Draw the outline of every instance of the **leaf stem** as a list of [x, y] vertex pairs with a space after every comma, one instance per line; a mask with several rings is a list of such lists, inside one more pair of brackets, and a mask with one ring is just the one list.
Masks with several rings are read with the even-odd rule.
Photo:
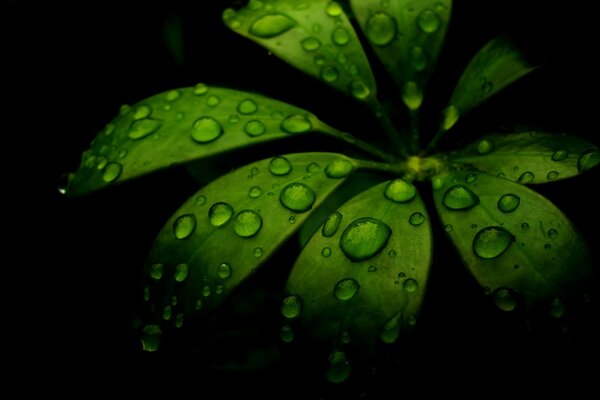
[[376, 162], [372, 161], [362, 160], [355, 160], [354, 161], [360, 169], [381, 172], [388, 174], [397, 175], [403, 175], [408, 174], [409, 170], [406, 162], [397, 163], [393, 164]]
[[420, 147], [420, 143], [419, 120], [419, 114], [418, 109], [409, 109], [410, 121], [410, 144], [411, 150], [413, 154], [418, 154]]
[[404, 136], [392, 124], [388, 114], [377, 100], [367, 103], [376, 117], [380, 125], [391, 141], [398, 150], [403, 159], [410, 157], [410, 148]]
[[446, 131], [440, 128], [436, 134], [428, 145], [424, 150], [422, 155], [425, 156], [429, 155], [437, 146], [440, 141], [444, 135]]

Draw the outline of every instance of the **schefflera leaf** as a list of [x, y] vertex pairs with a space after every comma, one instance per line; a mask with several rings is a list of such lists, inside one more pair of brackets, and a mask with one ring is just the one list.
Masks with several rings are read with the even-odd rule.
[[592, 273], [589, 255], [584, 241], [564, 214], [545, 198], [525, 186], [482, 173], [463, 171], [436, 177], [433, 182], [435, 204], [446, 231], [463, 258], [463, 262], [487, 294], [491, 294], [497, 307], [504, 311], [541, 309], [549, 310], [555, 316], [560, 316], [564, 310], [563, 301], [572, 296], [583, 296], [581, 290]]
[[512, 134], [490, 134], [460, 150], [455, 152], [450, 155], [453, 162], [491, 174], [524, 184], [534, 184], [545, 183], [572, 177], [584, 172], [600, 163], [600, 151], [596, 146], [583, 139], [563, 134], [552, 134], [540, 132], [524, 132]]
[[299, 153], [263, 160], [247, 165], [212, 182], [193, 196], [171, 217], [157, 237], [149, 254], [144, 276], [144, 296], [155, 311], [150, 326], [157, 326], [162, 319], [171, 324], [187, 318], [199, 310], [210, 310], [268, 259], [302, 224], [305, 220], [355, 169], [354, 161], [342, 155], [331, 153]]
[[94, 140], [90, 149], [83, 153], [81, 165], [69, 183], [67, 193], [71, 195], [81, 195], [103, 187], [134, 178], [171, 166], [241, 148], [298, 134], [321, 131], [325, 126], [312, 114], [299, 108], [260, 95], [234, 90], [198, 84], [194, 87], [176, 89], [150, 97], [131, 107], [123, 106], [120, 114], [102, 130]]
[[[301, 253], [289, 277], [282, 306], [282, 315], [294, 324], [300, 324], [308, 329], [303, 330], [319, 340], [333, 340], [336, 351], [343, 351], [343, 346], [349, 336], [353, 346], [371, 348], [379, 342], [393, 343], [410, 327], [414, 325], [424, 296], [432, 255], [432, 242], [430, 220], [423, 202], [412, 184], [402, 179], [398, 179], [377, 185], [353, 198], [331, 214], [321, 229], [317, 231]], [[289, 306], [297, 303], [296, 309]]]
[[419, 108], [423, 99], [423, 91], [427, 80], [435, 65], [445, 37], [451, 14], [452, 0], [351, 0], [352, 9], [362, 29], [379, 58], [401, 89], [403, 101], [409, 109], [414, 110]]
[[337, 1], [321, 0], [306, 1], [278, 0], [255, 0], [239, 10], [227, 9], [223, 14], [223, 18], [228, 27], [234, 31], [254, 41], [296, 68], [361, 101], [372, 103], [376, 101], [376, 84], [368, 60], [359, 40], [341, 5]]

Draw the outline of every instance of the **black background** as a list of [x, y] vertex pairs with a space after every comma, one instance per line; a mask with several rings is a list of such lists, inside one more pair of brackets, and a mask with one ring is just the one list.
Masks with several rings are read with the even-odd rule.
[[[16, 202], [15, 211], [6, 205], [7, 232], [17, 241], [7, 241], [7, 251], [16, 256], [6, 266], [10, 273], [4, 282], [12, 316], [4, 328], [14, 339], [18, 373], [50, 378], [45, 384], [62, 391], [74, 388], [74, 381], [99, 390], [122, 384], [135, 388], [191, 388], [205, 394], [216, 388], [222, 396], [243, 386], [248, 394], [275, 394], [274, 381], [285, 385], [285, 397], [334, 398], [341, 394], [377, 398], [377, 393], [392, 389], [398, 394], [432, 388], [445, 377], [451, 379], [448, 390], [485, 393], [516, 389], [520, 383], [533, 390], [551, 390], [558, 386], [580, 391], [593, 385], [588, 376], [597, 366], [597, 314], [592, 306], [571, 313], [568, 335], [561, 334], [562, 322], [529, 331], [520, 319], [497, 312], [480, 292], [441, 233], [436, 233], [434, 266], [417, 335], [381, 356], [374, 375], [368, 362], [356, 367], [360, 377], [340, 387], [324, 382], [319, 361], [308, 361], [311, 352], [316, 360], [326, 358], [319, 348], [286, 349], [278, 343], [278, 294], [294, 259], [284, 253], [297, 251], [291, 243], [249, 284], [263, 287], [265, 295], [254, 314], [216, 321], [215, 333], [249, 331], [250, 339], [243, 335], [218, 340], [194, 354], [141, 354], [132, 321], [140, 304], [140, 274], [145, 256], [162, 224], [198, 186], [183, 169], [170, 170], [82, 199], [65, 199], [56, 190], [62, 173], [74, 170], [93, 136], [116, 114], [121, 103], [131, 104], [161, 91], [202, 82], [259, 92], [310, 110], [332, 125], [353, 132], [368, 132], [373, 122], [367, 112], [359, 105], [288, 66], [254, 44], [228, 31], [220, 22], [220, 13], [231, 1], [172, 1], [159, 3], [90, 1], [73, 4], [39, 4], [23, 0], [4, 3], [6, 89], [9, 97], [8, 119], [15, 121], [6, 132], [6, 198]], [[597, 73], [591, 59], [597, 50], [594, 14], [583, 1], [555, 5], [540, 1], [457, 1], [438, 69], [430, 84], [437, 90], [425, 105], [434, 110], [444, 104], [468, 59], [491, 37], [509, 32], [543, 67], [472, 113], [460, 125], [464, 137], [500, 128], [525, 125], [584, 137], [597, 144]], [[598, 184], [598, 170], [577, 178], [537, 188], [569, 216], [588, 241], [597, 261], [598, 214], [592, 189]], [[249, 346], [280, 349], [283, 359], [258, 372], [233, 372], [211, 367], [219, 358], [240, 360]], [[180, 17], [184, 26], [185, 64], [177, 65], [163, 40], [162, 31], [166, 18]], [[275, 145], [266, 152], [278, 153], [282, 150]], [[474, 383], [486, 385], [483, 392]]]

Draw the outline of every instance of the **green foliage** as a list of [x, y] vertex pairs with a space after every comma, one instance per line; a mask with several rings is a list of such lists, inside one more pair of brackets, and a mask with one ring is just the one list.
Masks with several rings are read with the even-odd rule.
[[410, 109], [411, 123], [407, 133], [399, 133], [377, 98], [375, 82], [369, 63], [347, 13], [349, 9], [334, 1], [251, 0], [244, 8], [224, 11], [224, 21], [233, 31], [251, 39], [300, 70], [370, 106], [381, 126], [368, 134], [387, 133], [392, 154], [324, 124], [307, 111], [262, 96], [200, 84], [190, 88], [172, 90], [125, 108], [96, 138], [70, 182], [67, 194], [80, 195], [164, 168], [277, 139], [308, 133], [332, 136], [383, 162], [356, 159], [333, 153], [299, 153], [273, 157], [247, 165], [217, 179], [196, 193], [171, 217], [153, 244], [144, 273], [144, 295], [149, 315], [141, 330], [143, 349], [157, 350], [166, 327], [185, 327], [192, 319], [205, 317], [276, 252], [299, 229], [303, 248], [290, 274], [280, 311], [286, 323], [281, 336], [284, 342], [292, 341], [298, 327], [310, 338], [332, 344], [327, 377], [331, 382], [343, 382], [352, 370], [346, 345], [351, 341], [354, 350], [371, 351], [379, 344], [388, 345], [397, 341], [416, 323], [426, 288], [432, 256], [432, 234], [429, 215], [418, 191], [419, 181], [432, 181], [434, 202], [445, 229], [471, 273], [502, 311], [550, 308], [554, 317], [561, 317], [570, 298], [590, 276], [589, 256], [583, 241], [567, 218], [551, 203], [522, 184], [551, 182], [580, 174], [600, 163], [599, 148], [579, 138], [546, 133], [489, 134], [464, 148], [444, 154], [435, 151], [437, 143], [458, 118], [511, 83], [534, 69], [505, 37], [492, 40], [471, 61], [454, 90], [439, 131], [425, 151], [420, 150], [417, 117], [428, 76], [432, 73], [450, 20], [451, 1], [388, 0], [384, 1], [349, 1], [361, 29], [397, 85], [396, 96]]

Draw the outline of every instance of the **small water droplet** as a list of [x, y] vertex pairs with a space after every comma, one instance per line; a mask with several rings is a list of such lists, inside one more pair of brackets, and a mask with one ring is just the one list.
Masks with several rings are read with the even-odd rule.
[[549, 243], [545, 243], [544, 245], [544, 249], [548, 251], [552, 249], [552, 245]]
[[206, 103], [209, 107], [215, 107], [220, 104], [221, 100], [220, 97], [219, 97], [215, 95], [212, 95], [207, 98]]
[[147, 285], [143, 290], [143, 300], [145, 301], [149, 301], [150, 299], [150, 289]]
[[480, 201], [479, 197], [472, 191], [468, 188], [462, 185], [454, 185], [447, 190], [444, 195], [442, 201], [445, 207], [451, 210], [467, 210], [472, 208], [478, 205]]
[[251, 168], [249, 177], [253, 177], [258, 175], [259, 171], [260, 170], [256, 167], [252, 167], [254, 168]]
[[215, 288], [215, 294], [219, 295], [223, 293], [224, 289], [223, 285], [217, 285]]
[[331, 35], [331, 39], [334, 44], [341, 46], [348, 44], [351, 38], [351, 37], [348, 31], [343, 27], [337, 27], [339, 28], [334, 29]]
[[387, 321], [382, 327], [380, 333], [380, 337], [381, 341], [387, 344], [391, 344], [397, 341], [400, 335], [401, 329], [402, 316], [402, 312], [398, 312]]
[[494, 144], [490, 140], [484, 139], [479, 142], [477, 149], [478, 153], [483, 155], [484, 154], [489, 154], [494, 148]]
[[292, 294], [285, 297], [282, 301], [281, 309], [281, 313], [285, 318], [292, 319], [298, 317], [301, 311], [302, 307], [302, 301], [300, 297], [296, 295]]
[[371, 92], [369, 88], [364, 82], [360, 81], [355, 81], [351, 83], [350, 87], [350, 91], [353, 96], [357, 99], [360, 100], [364, 100], [368, 98], [370, 96]]
[[341, 336], [341, 339], [340, 339], [343, 344], [348, 344], [351, 342], [351, 338], [349, 333], [348, 331], [344, 331]]
[[335, 67], [330, 66], [326, 66], [321, 69], [320, 73], [321, 79], [322, 79], [326, 82], [333, 82], [337, 80], [339, 76], [339, 72], [338, 71]]
[[337, 231], [341, 222], [342, 218], [342, 214], [334, 210], [328, 217], [322, 229], [322, 235], [325, 237], [330, 237], [334, 235]]
[[133, 117], [134, 120], [138, 120], [146, 118], [150, 116], [152, 112], [152, 110], [149, 106], [145, 105], [141, 105], [136, 107], [134, 112]]
[[524, 232], [525, 231], [529, 230], [529, 226], [530, 227], [528, 223], [523, 223], [521, 224], [521, 228]]
[[264, 125], [261, 121], [257, 120], [252, 120], [247, 122], [244, 129], [246, 133], [247, 134], [251, 137], [255, 137], [263, 135], [265, 133], [266, 129]]
[[372, 265], [368, 267], [368, 272], [377, 272], [377, 267]]
[[417, 25], [423, 32], [428, 33], [433, 33], [437, 31], [441, 25], [441, 21], [439, 17], [436, 12], [430, 9], [425, 9], [418, 15], [417, 20]]
[[451, 232], [453, 230], [453, 226], [451, 224], [448, 224], [444, 225], [444, 230], [447, 232]]
[[477, 179], [477, 175], [473, 173], [470, 173], [466, 175], [465, 180], [466, 183], [472, 183], [476, 181]]
[[336, 17], [342, 15], [343, 11], [342, 7], [339, 3], [335, 1], [330, 1], [327, 5], [325, 9], [326, 13], [331, 17]]
[[202, 296], [207, 297], [209, 297], [211, 293], [211, 289], [210, 286], [205, 285], [202, 289], [202, 293], [201, 291]]
[[263, 249], [259, 247], [255, 247], [253, 251], [253, 255], [257, 258], [258, 258], [262, 257], [263, 253]]
[[397, 254], [396, 251], [392, 250], [391, 249], [388, 253], [388, 256], [391, 258], [395, 258]]
[[498, 199], [497, 206], [499, 210], [505, 213], [509, 213], [512, 212], [518, 208], [520, 204], [520, 197], [515, 194], [504, 194]]
[[288, 220], [290, 224], [294, 224], [296, 221], [296, 217], [294, 215], [290, 215], [292, 216], [289, 216]]
[[395, 179], [387, 184], [384, 190], [384, 196], [388, 199], [394, 202], [399, 203], [406, 203], [412, 201], [416, 197], [417, 191], [413, 184], [403, 179]]
[[215, 140], [223, 134], [223, 129], [221, 125], [218, 121], [211, 117], [205, 116], [198, 119], [193, 123], [191, 132], [191, 136], [194, 141], [200, 143], [207, 143], [211, 142]]
[[221, 263], [217, 268], [217, 274], [219, 278], [223, 279], [227, 279], [231, 276], [232, 272], [232, 270], [231, 266], [227, 263]]
[[547, 233], [548, 238], [553, 239], [555, 239], [558, 235], [558, 231], [555, 229], [549, 229]]
[[410, 81], [404, 84], [402, 88], [402, 99], [405, 105], [411, 110], [415, 110], [419, 109], [422, 103], [423, 99], [423, 93], [421, 89], [416, 82]]
[[269, 171], [274, 175], [281, 176], [289, 174], [292, 170], [292, 166], [288, 159], [284, 157], [278, 156], [271, 159], [269, 166]]
[[162, 278], [164, 269], [164, 265], [159, 263], [154, 263], [156, 264], [151, 265], [150, 269], [150, 273], [149, 273], [152, 278], [156, 280], [160, 280]]
[[194, 306], [195, 310], [201, 310], [203, 306], [202, 300], [200, 299], [199, 299], [195, 302]]
[[243, 99], [238, 105], [237, 109], [240, 114], [247, 115], [252, 114], [256, 112], [258, 108], [257, 103], [250, 99]]
[[354, 297], [354, 295], [359, 291], [360, 286], [356, 280], [352, 278], [345, 278], [337, 282], [334, 289], [334, 294], [337, 299], [341, 301], [345, 301], [349, 300]]
[[442, 113], [443, 119], [442, 117], [441, 130], [446, 131], [450, 129], [455, 125], [458, 120], [460, 116], [460, 112], [458, 108], [454, 105], [450, 105], [443, 110]]
[[248, 7], [250, 10], [257, 11], [263, 8], [264, 6], [264, 5], [263, 1], [259, 0], [250, 0], [248, 4]]
[[321, 252], [321, 255], [326, 258], [331, 256], [331, 248], [327, 247], [324, 247]]
[[284, 119], [281, 124], [281, 130], [287, 133], [295, 134], [299, 133], [303, 133], [312, 129], [312, 125], [308, 118], [304, 116], [296, 115], [291, 115]]
[[439, 177], [434, 177], [432, 180], [432, 189], [436, 191], [441, 189], [444, 185], [444, 184], [443, 180]]
[[416, 280], [409, 278], [410, 279], [406, 279], [403, 284], [403, 288], [407, 293], [411, 293], [415, 292], [418, 288], [418, 283]]
[[112, 134], [116, 130], [116, 126], [114, 124], [110, 123], [105, 126], [103, 133], [108, 136]]
[[415, 46], [411, 48], [410, 55], [411, 64], [414, 70], [419, 72], [425, 70], [427, 66], [427, 56], [422, 47]]
[[559, 298], [556, 298], [551, 301], [550, 308], [550, 315], [555, 318], [561, 318], [564, 314], [566, 310], [566, 308]]
[[127, 156], [128, 152], [127, 149], [120, 149], [118, 153], [118, 158], [123, 159]]
[[230, 124], [234, 124], [238, 123], [240, 119], [238, 115], [236, 114], [232, 114], [231, 116], [230, 114], [228, 121]]
[[109, 183], [113, 182], [117, 180], [121, 174], [122, 170], [122, 165], [118, 163], [114, 162], [113, 162], [106, 164], [106, 165], [103, 170], [102, 178], [104, 182]]
[[385, 12], [375, 12], [369, 19], [366, 24], [365, 33], [370, 42], [374, 45], [383, 47], [389, 44], [395, 38], [397, 29], [395, 19]]
[[206, 204], [207, 200], [205, 196], [203, 195], [199, 195], [196, 199], [195, 205], [196, 204], [198, 206], [204, 206]]
[[511, 245], [515, 238], [509, 231], [502, 227], [498, 226], [490, 226], [480, 230], [475, 236], [473, 240], [473, 252], [479, 257], [483, 259], [491, 259], [496, 258], [503, 254], [509, 247]]
[[256, 20], [251, 26], [249, 32], [255, 36], [266, 39], [278, 36], [288, 31], [296, 26], [296, 22], [288, 16], [281, 14], [267, 14]]
[[316, 38], [311, 36], [306, 38], [301, 41], [301, 45], [304, 50], [310, 52], [312, 52], [318, 50], [321, 46], [321, 42]]
[[422, 213], [418, 212], [414, 212], [409, 218], [409, 223], [414, 226], [418, 226], [425, 222], [425, 217]]
[[348, 379], [351, 371], [351, 365], [346, 358], [346, 353], [338, 351], [334, 351], [329, 357], [329, 362], [330, 364], [326, 372], [326, 376], [329, 381], [333, 383], [340, 383]]
[[175, 89], [175, 90], [168, 91], [165, 97], [167, 101], [173, 102], [177, 100], [182, 96], [182, 92], [178, 90]]
[[122, 106], [121, 104], [119, 111], [119, 115], [123, 116], [124, 115], [131, 111], [131, 106], [127, 104], [123, 104]]
[[290, 210], [297, 212], [304, 212], [311, 209], [316, 199], [316, 195], [312, 189], [306, 185], [302, 183], [295, 182], [287, 185], [281, 192], [280, 197], [280, 201], [282, 205]]
[[534, 180], [535, 176], [532, 172], [528, 171], [526, 171], [520, 175], [518, 179], [518, 183], [524, 184], [532, 182]]
[[241, 237], [248, 238], [256, 235], [260, 230], [262, 226], [262, 218], [255, 212], [251, 210], [244, 210], [238, 213], [234, 222], [234, 231]]
[[381, 251], [387, 243], [392, 233], [391, 228], [383, 222], [374, 218], [367, 217], [358, 219], [349, 224], [342, 234], [340, 240], [340, 247], [347, 257], [353, 261], [362, 261], [371, 258]]
[[206, 84], [202, 83], [199, 83], [195, 85], [193, 89], [193, 93], [197, 96], [201, 96], [206, 94], [208, 91], [208, 87]]
[[163, 308], [162, 318], [165, 320], [170, 320], [172, 316], [172, 307], [173, 306], [169, 305]]
[[310, 173], [314, 173], [320, 170], [321, 168], [319, 164], [315, 162], [312, 162], [307, 166], [306, 171]]
[[597, 149], [592, 149], [586, 151], [582, 153], [578, 160], [577, 165], [578, 171], [580, 174], [594, 167], [600, 163], [600, 151]]
[[325, 64], [325, 60], [324, 56], [320, 55], [318, 55], [314, 57], [314, 63], [318, 66], [323, 66]]
[[253, 198], [257, 198], [261, 196], [263, 193], [262, 189], [258, 186], [254, 186], [249, 189], [249, 197]]
[[142, 338], [141, 336], [142, 347], [144, 351], [153, 352], [158, 350], [160, 341], [161, 331], [160, 327], [157, 325], [146, 325], [142, 331]]
[[180, 313], [176, 315], [175, 320], [175, 326], [176, 328], [180, 328], [183, 326], [184, 320], [184, 315]]
[[548, 171], [547, 177], [546, 175], [547, 180], [556, 180], [559, 176], [559, 172], [557, 171], [550, 171], [549, 173]]
[[280, 333], [280, 337], [283, 342], [288, 343], [292, 342], [294, 340], [295, 334], [292, 328], [288, 325], [285, 325], [281, 328]]
[[493, 89], [493, 83], [487, 80], [485, 80], [481, 85], [481, 91], [483, 95], [487, 95], [491, 93]]
[[349, 161], [344, 159], [338, 159], [329, 164], [325, 169], [325, 174], [330, 178], [334, 179], [338, 179], [343, 178], [347, 176], [352, 172], [354, 168], [353, 164]]
[[158, 130], [161, 126], [161, 123], [159, 121], [151, 119], [141, 119], [133, 122], [128, 131], [128, 136], [130, 139], [137, 140], [144, 138]]
[[495, 305], [501, 310], [508, 312], [513, 311], [517, 306], [517, 301], [516, 296], [512, 290], [508, 288], [499, 288], [494, 291], [493, 297]]
[[173, 225], [173, 230], [174, 234], [177, 239], [184, 239], [190, 236], [193, 232], [196, 226], [196, 219], [194, 214], [188, 214], [180, 216], [176, 219]]
[[177, 282], [182, 282], [187, 278], [189, 270], [188, 264], [184, 263], [181, 263], [176, 266], [174, 277]]
[[555, 151], [554, 151], [551, 157], [551, 160], [557, 162], [565, 160], [568, 156], [568, 152], [565, 150], [557, 150]]
[[222, 202], [218, 202], [213, 205], [209, 210], [208, 215], [210, 223], [215, 227], [219, 227], [225, 225], [231, 218], [234, 212], [233, 208], [227, 203]]

